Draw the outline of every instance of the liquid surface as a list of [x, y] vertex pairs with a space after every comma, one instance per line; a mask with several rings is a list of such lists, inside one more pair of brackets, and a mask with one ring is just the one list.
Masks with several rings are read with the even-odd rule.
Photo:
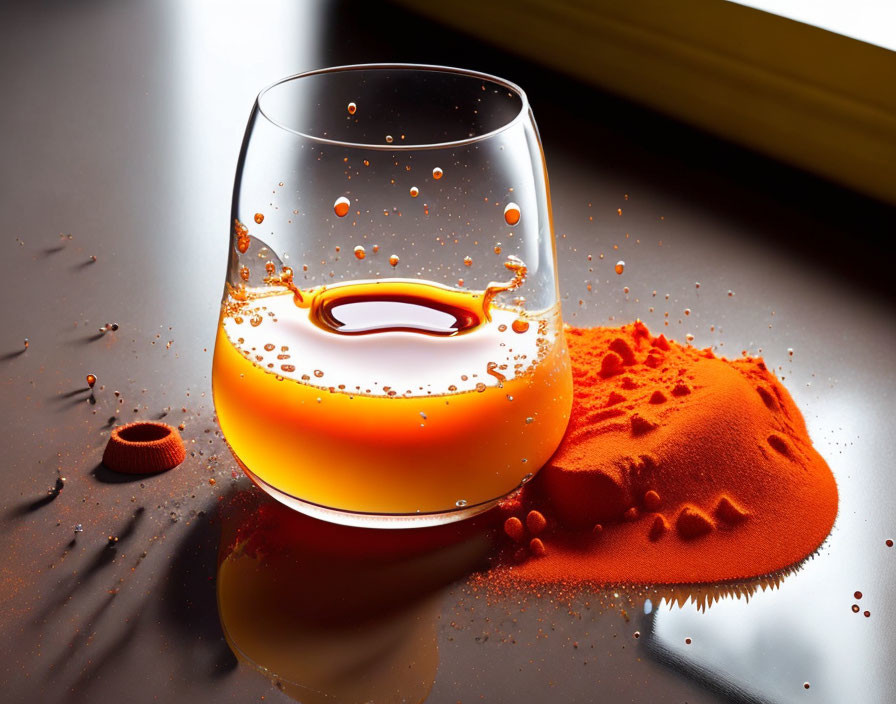
[[298, 499], [341, 510], [392, 514], [440, 512], [493, 500], [513, 490], [548, 459], [559, 442], [568, 421], [572, 394], [569, 365], [557, 309], [526, 319], [523, 326], [518, 312], [488, 306], [490, 292], [466, 292], [418, 281], [352, 282], [311, 291], [279, 287], [245, 291], [225, 301], [215, 351], [213, 386], [219, 420], [234, 453], [261, 480]]

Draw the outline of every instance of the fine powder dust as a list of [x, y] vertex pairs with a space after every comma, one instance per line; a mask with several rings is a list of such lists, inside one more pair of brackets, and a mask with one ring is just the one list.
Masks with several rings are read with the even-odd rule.
[[639, 322], [618, 328], [566, 328], [573, 373], [574, 399], [570, 424], [558, 451], [519, 497], [504, 502], [505, 548], [484, 581], [533, 583], [664, 584], [730, 581], [778, 573], [812, 554], [829, 534], [837, 514], [838, 494], [832, 471], [812, 446], [802, 416], [784, 387], [759, 358], [722, 359], [711, 353], [654, 336]]

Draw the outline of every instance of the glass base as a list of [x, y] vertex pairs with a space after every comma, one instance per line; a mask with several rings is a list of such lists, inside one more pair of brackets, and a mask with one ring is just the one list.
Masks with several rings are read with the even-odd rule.
[[354, 527], [388, 529], [405, 529], [435, 526], [465, 520], [495, 507], [502, 497], [478, 504], [441, 512], [402, 514], [386, 514], [355, 512], [331, 508], [303, 500], [286, 493], [269, 484], [256, 475], [237, 458], [238, 463], [249, 478], [264, 491], [285, 505], [299, 512], [320, 520]]

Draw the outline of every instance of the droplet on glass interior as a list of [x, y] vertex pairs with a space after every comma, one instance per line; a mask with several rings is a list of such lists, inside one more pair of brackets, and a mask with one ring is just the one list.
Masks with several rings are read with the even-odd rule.
[[443, 174], [443, 170], [439, 167], [435, 167], [432, 172], [433, 179], [438, 180], [442, 178]]
[[464, 265], [468, 267], [472, 265], [473, 261], [471, 257], [470, 256], [466, 256], [463, 261]]
[[619, 260], [614, 266], [614, 270], [616, 274], [621, 275], [624, 271], [625, 267], [625, 263], [623, 260]]
[[354, 248], [353, 252], [355, 257], [360, 260], [364, 259], [366, 256], [366, 251], [364, 247], [359, 245]]
[[343, 196], [338, 198], [334, 203], [334, 213], [339, 217], [344, 217], [349, 213], [350, 203], [349, 199]]
[[494, 248], [494, 253], [497, 254], [501, 254], [502, 250], [500, 243], [498, 243]]
[[513, 331], [520, 334], [525, 333], [529, 329], [529, 325], [528, 321], [521, 319], [515, 319], [511, 325]]
[[86, 375], [86, 381], [89, 388], [93, 388], [94, 387], [97, 380], [97, 378], [94, 374], [90, 373]]
[[399, 263], [400, 259], [397, 255], [394, 254], [389, 257], [389, 262], [392, 267], [396, 267]]
[[356, 103], [352, 102], [349, 102], [347, 106], [347, 110], [348, 114], [353, 115], [356, 113], [357, 107]]
[[264, 215], [261, 213], [255, 213], [254, 218], [254, 219], [257, 224], [261, 224], [264, 220]]
[[414, 186], [409, 189], [410, 196], [416, 198], [419, 194], [419, 189], [415, 186]]
[[385, 137], [385, 141], [390, 144], [393, 142], [393, 137], [390, 135], [386, 135]]
[[475, 387], [475, 390], [480, 393], [484, 392], [485, 391], [487, 387], [486, 386], [483, 382], [478, 382]]
[[514, 227], [520, 221], [521, 213], [519, 206], [513, 202], [507, 204], [504, 210], [504, 218], [507, 224]]
[[244, 281], [248, 281], [250, 277], [250, 269], [246, 266], [242, 266], [239, 271], [240, 278]]
[[860, 608], [858, 604], [853, 604], [851, 608], [851, 609], [853, 612], [854, 613], [858, 613], [860, 610]]
[[320, 378], [324, 375], [324, 372], [321, 370], [314, 370], [314, 372], [313, 372], [315, 377]]

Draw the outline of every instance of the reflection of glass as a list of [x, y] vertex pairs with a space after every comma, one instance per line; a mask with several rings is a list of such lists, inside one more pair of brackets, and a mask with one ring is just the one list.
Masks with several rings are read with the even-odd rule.
[[464, 524], [462, 531], [449, 526], [399, 533], [340, 526], [306, 517], [268, 499], [257, 500], [258, 492], [238, 494], [224, 513], [217, 582], [219, 613], [228, 644], [239, 659], [274, 679], [291, 696], [303, 702], [380, 702], [423, 701], [434, 683], [438, 662], [436, 631], [440, 589], [483, 563], [491, 548], [488, 530], [478, 519]]
[[328, 69], [286, 79], [261, 92], [250, 119], [239, 162], [232, 209], [232, 246], [214, 362], [213, 387], [218, 420], [235, 455], [255, 483], [291, 507], [336, 522], [398, 526], [443, 522], [479, 513], [529, 479], [554, 451], [567, 424], [571, 400], [571, 378], [561, 326], [547, 178], [539, 139], [524, 93], [510, 83], [487, 75], [444, 68], [388, 65]]

